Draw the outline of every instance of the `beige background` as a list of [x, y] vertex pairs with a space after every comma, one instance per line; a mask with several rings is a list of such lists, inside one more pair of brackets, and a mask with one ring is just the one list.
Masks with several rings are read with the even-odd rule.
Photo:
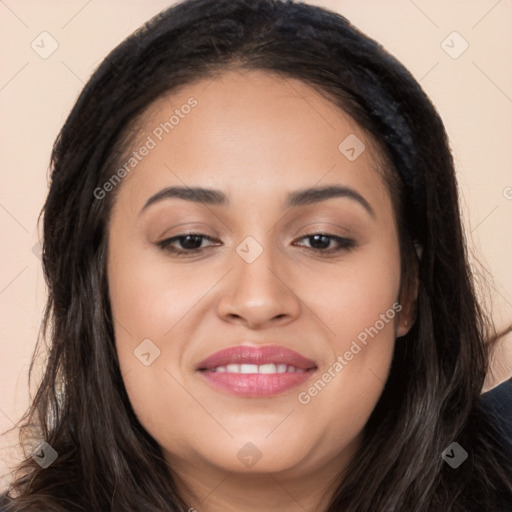
[[[45, 299], [45, 287], [37, 251], [37, 218], [47, 191], [47, 171], [52, 144], [84, 83], [108, 52], [147, 19], [172, 3], [168, 0], [123, 1], [75, 0], [0, 0], [0, 109], [2, 113], [0, 146], [0, 225], [2, 249], [0, 253], [0, 432], [10, 428], [26, 408], [28, 401], [27, 370], [36, 339]], [[339, 11], [364, 32], [376, 39], [405, 64], [426, 90], [441, 114], [451, 139], [462, 195], [462, 206], [470, 249], [488, 270], [481, 281], [480, 294], [492, 300], [493, 316], [498, 327], [512, 321], [512, 171], [512, 69], [510, 65], [512, 44], [512, 2], [508, 0], [434, 0], [389, 0], [326, 0], [310, 2]], [[510, 334], [502, 343], [486, 386], [490, 388], [512, 375], [512, 340]], [[5, 486], [9, 465], [16, 460], [16, 435], [0, 437], [0, 492]], [[42, 52], [51, 48], [51, 36], [39, 36], [46, 30], [58, 44], [57, 50], [45, 60], [30, 45]], [[470, 44], [465, 52], [453, 59], [466, 45]]]

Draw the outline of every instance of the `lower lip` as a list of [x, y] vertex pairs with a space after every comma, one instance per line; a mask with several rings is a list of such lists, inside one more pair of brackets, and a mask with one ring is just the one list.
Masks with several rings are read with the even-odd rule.
[[311, 377], [315, 370], [311, 369], [301, 373], [290, 372], [271, 374], [245, 374], [225, 372], [200, 371], [209, 384], [219, 390], [233, 395], [247, 397], [267, 397], [279, 394], [298, 386], [302, 384]]

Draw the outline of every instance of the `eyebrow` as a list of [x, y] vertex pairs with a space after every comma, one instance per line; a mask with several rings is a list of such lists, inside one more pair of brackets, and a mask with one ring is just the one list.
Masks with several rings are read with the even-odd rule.
[[[373, 209], [367, 200], [359, 193], [355, 190], [347, 186], [329, 185], [330, 186], [308, 188], [295, 191], [288, 194], [284, 207], [287, 208], [292, 208], [316, 203], [333, 198], [341, 197], [350, 199], [358, 203], [374, 218], [376, 217]], [[219, 190], [211, 189], [200, 187], [185, 187], [173, 186], [164, 189], [156, 193], [147, 200], [140, 213], [144, 211], [151, 205], [166, 199], [176, 198], [184, 200], [216, 206], [225, 206], [229, 205], [229, 200], [225, 193]]]

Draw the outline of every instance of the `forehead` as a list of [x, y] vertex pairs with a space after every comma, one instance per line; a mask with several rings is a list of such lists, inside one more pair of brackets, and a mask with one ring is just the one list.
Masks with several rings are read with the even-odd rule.
[[306, 187], [333, 181], [358, 186], [382, 195], [384, 185], [376, 164], [378, 153], [374, 143], [365, 132], [351, 117], [313, 88], [300, 80], [260, 70], [232, 70], [184, 86], [161, 97], [151, 104], [137, 122], [137, 137], [130, 145], [129, 154], [150, 141], [150, 149], [123, 181], [123, 187], [128, 186], [135, 195], [148, 194], [170, 184], [191, 185], [202, 184], [234, 192], [251, 190], [256, 201], [268, 195], [268, 189], [276, 190]]

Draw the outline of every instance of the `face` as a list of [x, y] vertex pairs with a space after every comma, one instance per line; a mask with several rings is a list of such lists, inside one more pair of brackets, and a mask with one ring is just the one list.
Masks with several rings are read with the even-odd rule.
[[[109, 227], [108, 279], [120, 365], [129, 398], [140, 422], [159, 444], [169, 462], [186, 473], [194, 468], [249, 473], [310, 474], [323, 468], [340, 468], [351, 458], [361, 439], [361, 432], [379, 398], [387, 379], [395, 338], [406, 333], [403, 311], [399, 316], [400, 261], [397, 230], [390, 197], [376, 166], [371, 143], [355, 122], [305, 83], [259, 71], [228, 71], [215, 80], [202, 80], [155, 102], [143, 116], [139, 139], [125, 161]], [[198, 187], [216, 192], [191, 193]]]

